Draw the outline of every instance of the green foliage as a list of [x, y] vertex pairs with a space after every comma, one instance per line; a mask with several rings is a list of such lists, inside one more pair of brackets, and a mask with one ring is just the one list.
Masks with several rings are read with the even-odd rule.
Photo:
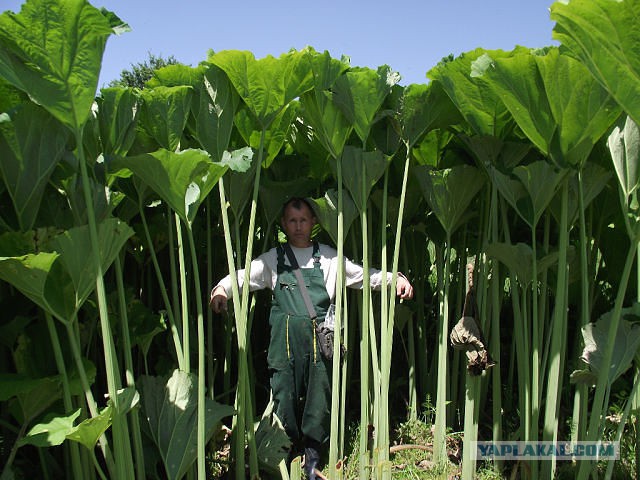
[[[252, 413], [267, 402], [268, 309], [260, 296], [234, 290], [235, 320], [204, 315], [202, 300], [211, 284], [236, 265], [251, 266], [254, 240], [269, 248], [283, 201], [293, 195], [312, 199], [319, 223], [318, 238], [328, 238], [359, 264], [398, 265], [415, 286], [416, 298], [395, 309], [387, 294], [339, 290], [347, 346], [343, 370], [335, 369], [334, 409], [347, 424], [364, 414], [363, 430], [347, 433], [346, 477], [436, 478], [460, 473], [462, 438], [567, 438], [572, 434], [563, 419], [574, 404], [576, 425], [592, 414], [589, 436], [611, 435], [605, 412], [623, 411], [631, 373], [638, 354], [637, 312], [624, 307], [637, 297], [638, 280], [633, 278], [639, 224], [637, 1], [575, 0], [553, 4], [554, 34], [563, 47], [534, 50], [517, 46], [512, 52], [479, 49], [446, 58], [430, 71], [428, 85], [397, 86], [398, 75], [385, 65], [375, 69], [356, 67], [310, 47], [257, 60], [250, 51], [216, 52], [195, 68], [153, 55], [95, 94], [105, 40], [127, 28], [112, 12], [95, 9], [84, 0], [27, 0], [19, 14], [0, 15], [0, 425], [16, 437], [1, 475], [20, 478], [20, 466], [30, 463], [52, 475], [69, 465], [77, 478], [93, 477], [92, 464], [106, 468], [105, 477], [132, 478], [145, 448], [162, 461], [167, 477], [204, 474], [205, 443], [223, 473], [245, 479], [245, 454], [248, 453], [249, 475], [278, 475], [290, 443], [269, 407], [260, 420]], [[476, 380], [482, 394], [472, 405], [478, 413], [496, 407], [474, 423], [461, 407], [467, 400], [465, 371], [458, 355], [447, 350], [448, 319], [464, 305], [465, 264], [472, 258], [476, 268], [478, 316], [497, 355], [495, 370]], [[501, 475], [554, 476], [534, 463], [478, 466], [475, 478], [502, 478]], [[580, 387], [561, 383], [583, 347], [578, 343], [581, 330], [589, 368], [573, 376], [586, 382], [580, 403]], [[214, 441], [216, 426], [236, 411], [211, 399], [234, 395], [237, 407], [234, 432]], [[437, 408], [430, 405], [424, 419], [406, 421], [402, 409], [419, 410], [416, 398], [438, 398]], [[453, 461], [435, 465], [431, 448], [437, 442]], [[30, 460], [35, 447], [64, 446], [42, 452], [43, 467]], [[342, 440], [339, 422], [334, 423], [333, 446]], [[635, 435], [634, 413], [625, 429]]]

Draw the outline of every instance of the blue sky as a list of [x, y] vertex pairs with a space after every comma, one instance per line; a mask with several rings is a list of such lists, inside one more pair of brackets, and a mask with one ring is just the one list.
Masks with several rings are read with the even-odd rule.
[[[208, 49], [219, 51], [228, 49], [249, 50], [259, 59], [267, 55], [278, 56], [292, 48], [299, 49], [309, 45], [320, 51], [328, 50], [335, 59], [345, 55], [350, 57], [352, 66], [376, 68], [387, 64], [402, 75], [401, 84], [427, 83], [426, 72], [442, 58], [450, 54], [456, 55], [477, 48], [510, 50], [516, 45], [539, 47], [558, 44], [552, 38], [553, 23], [549, 17], [550, 0], [411, 0], [403, 1], [325, 0], [321, 2], [246, 0], [90, 0], [92, 4], [112, 11], [131, 26], [132, 31], [110, 38], [105, 49], [99, 86], [103, 86], [133, 64], [148, 59], [148, 52], [165, 58], [172, 55], [180, 62], [194, 66], [206, 58]], [[1, 0], [2, 10], [19, 11], [22, 0]]]

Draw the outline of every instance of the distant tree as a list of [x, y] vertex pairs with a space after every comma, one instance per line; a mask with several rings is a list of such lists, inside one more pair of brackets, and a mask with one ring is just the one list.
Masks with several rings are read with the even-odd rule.
[[173, 55], [165, 59], [160, 56], [157, 56], [149, 52], [147, 60], [133, 64], [131, 64], [131, 70], [122, 70], [119, 78], [108, 83], [108, 87], [133, 87], [141, 89], [145, 88], [146, 82], [151, 79], [155, 71], [166, 66], [180, 64]]

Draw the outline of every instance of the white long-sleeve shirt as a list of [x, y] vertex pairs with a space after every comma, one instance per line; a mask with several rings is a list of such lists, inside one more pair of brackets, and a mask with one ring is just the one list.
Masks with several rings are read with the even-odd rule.
[[[273, 290], [276, 285], [277, 277], [277, 249], [273, 248], [251, 261], [249, 286], [250, 291], [254, 291], [267, 288]], [[336, 284], [338, 265], [337, 250], [324, 244], [319, 244], [320, 266], [324, 276], [324, 281], [329, 297], [333, 303], [335, 297]], [[351, 261], [345, 257], [344, 263], [346, 287], [358, 289], [362, 288], [364, 272], [363, 267]], [[302, 248], [291, 246], [300, 268], [313, 268], [314, 264], [313, 253], [313, 246]], [[380, 290], [384, 276], [380, 270], [369, 268], [371, 289]], [[229, 299], [232, 295], [232, 288], [231, 279], [228, 274], [214, 288], [221, 285], [224, 289]], [[244, 283], [245, 271], [242, 269], [237, 272], [239, 287], [242, 290]], [[391, 274], [387, 273], [387, 284], [391, 283]], [[285, 264], [289, 265], [288, 259], [285, 253], [284, 258]]]

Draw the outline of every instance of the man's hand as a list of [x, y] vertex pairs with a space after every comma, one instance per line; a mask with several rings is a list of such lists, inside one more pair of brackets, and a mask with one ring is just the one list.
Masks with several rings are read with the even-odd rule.
[[211, 292], [209, 305], [212, 310], [216, 313], [220, 313], [227, 310], [227, 300], [228, 298], [225, 289], [221, 286], [217, 286]]
[[411, 299], [413, 296], [413, 288], [408, 280], [402, 273], [398, 272], [398, 275], [396, 285], [397, 296], [402, 299]]

